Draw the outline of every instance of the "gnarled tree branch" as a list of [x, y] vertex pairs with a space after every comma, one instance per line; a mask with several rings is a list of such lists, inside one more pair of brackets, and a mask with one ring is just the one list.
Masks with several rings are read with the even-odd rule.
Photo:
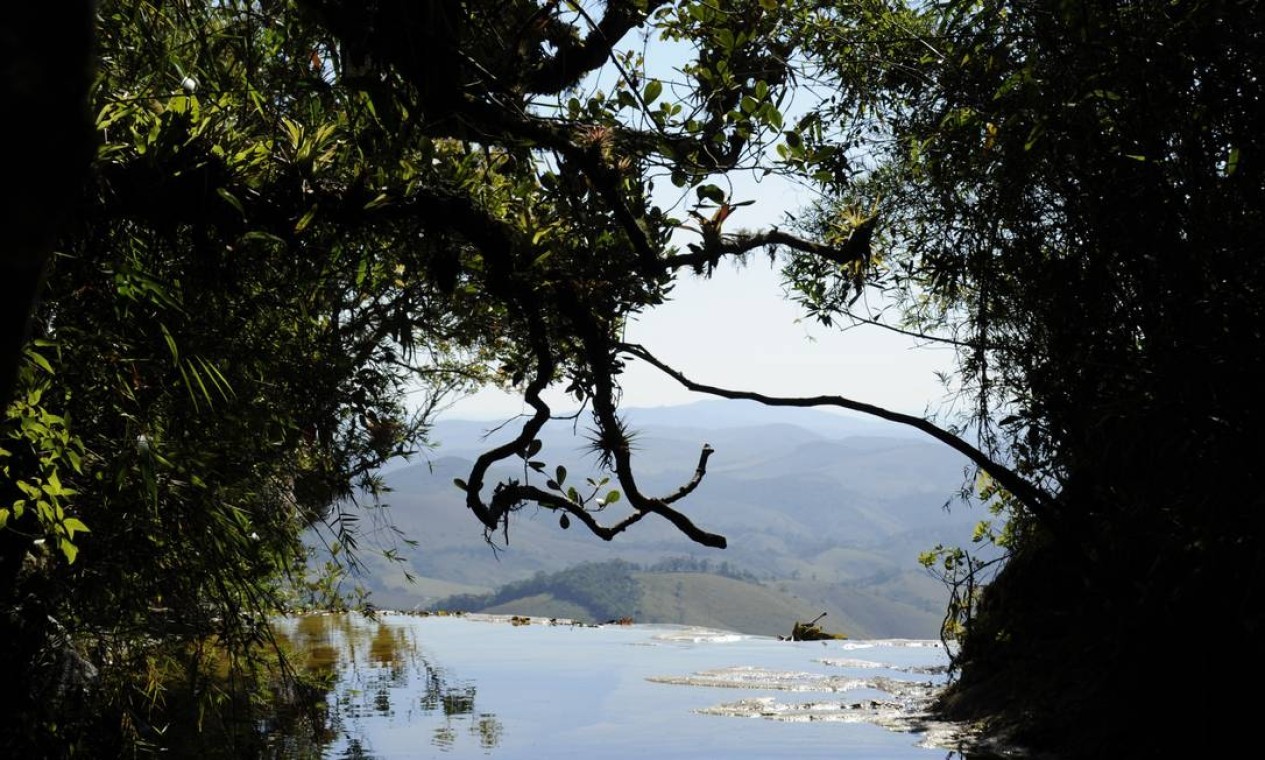
[[869, 254], [868, 240], [861, 246], [857, 237], [851, 238], [840, 246], [829, 245], [783, 232], [775, 227], [762, 232], [746, 232], [730, 235], [708, 234], [704, 231], [703, 245], [690, 245], [691, 253], [665, 257], [661, 262], [665, 270], [673, 270], [688, 266], [698, 269], [704, 266], [714, 266], [722, 256], [740, 256], [758, 248], [772, 246], [781, 246], [820, 257], [842, 265], [866, 259]]
[[[425, 213], [444, 213], [449, 224], [462, 231], [463, 235], [479, 248], [487, 265], [485, 277], [489, 292], [509, 306], [525, 322], [535, 369], [523, 397], [535, 411], [514, 439], [478, 456], [465, 484], [466, 504], [490, 532], [507, 523], [508, 515], [526, 500], [573, 514], [599, 537], [609, 540], [651, 512], [668, 520], [683, 534], [702, 545], [724, 548], [725, 538], [700, 529], [683, 514], [667, 506], [694, 491], [706, 473], [706, 463], [713, 450], [705, 445], [692, 479], [670, 496], [659, 500], [642, 495], [635, 482], [628, 449], [614, 411], [610, 340], [603, 333], [592, 311], [584, 309], [572, 292], [542, 294], [535, 286], [514, 269], [515, 253], [521, 243], [511, 231], [483, 214], [475, 205], [460, 200], [435, 197]], [[579, 334], [596, 386], [594, 401], [600, 427], [610, 435], [620, 435], [624, 445], [614, 446], [614, 471], [635, 513], [611, 527], [602, 527], [583, 505], [528, 485], [510, 481], [499, 484], [488, 503], [481, 496], [488, 470], [496, 463], [525, 452], [552, 414], [540, 395], [553, 380], [557, 365], [545, 318], [544, 297], [553, 298]]]
[[628, 32], [637, 27], [657, 8], [664, 4], [666, 0], [655, 0], [640, 8], [629, 0], [607, 0], [605, 11], [600, 21], [595, 23], [583, 41], [559, 35], [548, 37], [556, 49], [556, 53], [526, 73], [525, 84], [527, 91], [538, 94], [555, 94], [575, 85], [588, 73], [602, 66], [609, 57], [614, 47]]
[[[638, 509], [610, 526], [604, 526], [598, 523], [592, 512], [582, 505], [560, 494], [550, 492], [527, 484], [509, 483], [498, 490], [492, 499], [494, 509], [499, 508], [502, 512], [512, 510], [521, 502], [531, 501], [545, 507], [570, 514], [582, 522], [593, 534], [606, 541], [610, 541], [649, 514], [655, 513], [650, 510]], [[694, 477], [676, 493], [659, 501], [666, 505], [692, 492], [705, 475], [707, 460], [713, 452], [712, 447], [704, 445]], [[684, 525], [677, 525], [686, 536], [704, 545], [715, 546], [713, 534], [698, 530], [687, 520]]]
[[848, 409], [916, 428], [961, 453], [986, 472], [1024, 504], [1034, 516], [1048, 523], [1053, 522], [1051, 496], [1004, 465], [995, 461], [970, 443], [922, 418], [897, 412], [838, 396], [822, 396], [791, 398], [766, 396], [758, 393], [725, 389], [698, 383], [658, 359], [643, 347], [635, 344], [619, 344], [620, 351], [645, 361], [671, 377], [689, 390], [731, 399], [751, 400], [769, 406], [803, 407], [830, 406]]
[[636, 510], [652, 512], [668, 520], [680, 531], [698, 543], [722, 549], [728, 544], [723, 536], [703, 531], [684, 515], [668, 505], [694, 490], [703, 477], [707, 460], [713, 450], [705, 445], [693, 481], [666, 499], [649, 497], [642, 493], [637, 485], [631, 459], [631, 450], [622, 420], [618, 419], [614, 398], [614, 376], [615, 346], [596, 323], [591, 311], [586, 310], [574, 293], [567, 293], [559, 300], [561, 309], [571, 320], [580, 340], [593, 379], [592, 400], [595, 420], [598, 426], [599, 443], [612, 462], [613, 469], [629, 501]]

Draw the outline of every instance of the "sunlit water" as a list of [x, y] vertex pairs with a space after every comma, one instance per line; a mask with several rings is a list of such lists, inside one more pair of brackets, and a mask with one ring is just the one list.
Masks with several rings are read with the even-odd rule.
[[587, 627], [537, 621], [517, 626], [500, 617], [423, 617], [383, 614], [376, 622], [353, 616], [329, 615], [285, 621], [293, 641], [309, 650], [308, 666], [336, 668], [336, 685], [329, 697], [332, 742], [324, 749], [327, 758], [632, 758], [758, 758], [781, 757], [881, 758], [945, 758], [952, 740], [947, 728], [926, 722], [921, 712], [931, 692], [943, 682], [946, 657], [938, 642], [880, 641], [790, 642], [675, 626], [646, 625]]

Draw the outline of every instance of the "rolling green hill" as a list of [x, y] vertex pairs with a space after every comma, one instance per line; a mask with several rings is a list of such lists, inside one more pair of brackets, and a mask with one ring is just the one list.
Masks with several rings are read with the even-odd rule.
[[[390, 491], [383, 516], [418, 544], [398, 547], [402, 564], [374, 563], [366, 579], [376, 605], [403, 609], [430, 608], [446, 596], [482, 594], [580, 565], [619, 559], [650, 569], [666, 558], [684, 556], [717, 569], [722, 562], [763, 584], [722, 583], [714, 578], [637, 579], [642, 596], [638, 604], [595, 605], [549, 588], [517, 587], [483, 603], [482, 608], [525, 614], [605, 620], [627, 615], [646, 621], [715, 625], [750, 633], [785, 633], [797, 617], [810, 619], [825, 609], [828, 623], [858, 637], [935, 637], [948, 594], [917, 565], [918, 554], [939, 544], [966, 546], [981, 512], [964, 503], [944, 510], [964, 484], [964, 459], [945, 447], [901, 429], [810, 410], [774, 410], [704, 403], [668, 409], [628, 411], [637, 436], [634, 463], [642, 490], [651, 495], [670, 493], [691, 475], [702, 443], [714, 447], [706, 478], [681, 506], [698, 525], [727, 536], [730, 547], [722, 551], [694, 545], [663, 520], [647, 519], [609, 543], [576, 526], [563, 531], [554, 513], [531, 507], [514, 514], [506, 545], [502, 533], [495, 537], [500, 547], [494, 554], [452, 480], [466, 477], [477, 454], [513, 434], [514, 425], [494, 431], [495, 423], [440, 420], [434, 430], [438, 445], [427, 462], [398, 466], [383, 474]], [[591, 474], [593, 459], [570, 423], [545, 427], [540, 460], [567, 465], [573, 482]], [[495, 471], [490, 479], [535, 477], [520, 467]], [[626, 505], [615, 504], [603, 520], [619, 520]], [[416, 586], [404, 582], [404, 569], [421, 580]], [[586, 614], [559, 611], [578, 604]]]
[[[639, 573], [636, 577], [642, 593], [641, 605], [635, 618], [639, 622], [696, 625], [758, 635], [788, 635], [796, 621], [810, 621], [824, 610], [781, 591], [774, 586], [759, 585], [716, 575], [697, 573]], [[843, 633], [851, 638], [868, 638], [872, 635], [836, 607], [821, 624], [829, 631]]]
[[588, 622], [601, 622], [628, 617], [640, 623], [695, 625], [757, 635], [787, 635], [796, 621], [809, 621], [825, 610], [828, 614], [823, 623], [825, 629], [855, 638], [934, 638], [939, 630], [940, 612], [929, 608], [913, 593], [904, 602], [880, 594], [809, 581], [763, 583], [711, 573], [643, 571], [631, 563], [615, 562], [583, 564], [558, 573], [538, 575], [487, 594], [454, 596], [434, 603], [436, 609], [555, 618], [568, 618]]

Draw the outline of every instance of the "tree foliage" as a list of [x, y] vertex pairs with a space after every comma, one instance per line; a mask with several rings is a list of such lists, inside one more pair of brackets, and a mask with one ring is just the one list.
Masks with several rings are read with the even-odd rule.
[[[817, 2], [613, 0], [592, 4], [521, 0], [178, 2], [102, 3], [97, 16], [98, 76], [91, 97], [99, 145], [75, 224], [64, 229], [17, 392], [4, 420], [0, 597], [16, 645], [6, 663], [33, 680], [63, 655], [111, 663], [122, 682], [151, 651], [137, 643], [216, 640], [239, 654], [270, 637], [265, 615], [284, 604], [280, 581], [301, 567], [301, 531], [328, 522], [340, 553], [355, 544], [353, 496], [376, 492], [375, 467], [423, 443], [426, 417], [406, 410], [406, 393], [419, 384], [433, 400], [469, 381], [518, 389], [531, 410], [511, 441], [485, 452], [456, 484], [489, 538], [507, 537], [515, 511], [536, 504], [608, 541], [648, 516], [666, 519], [694, 542], [724, 547], [725, 539], [694, 523], [681, 505], [707, 473], [708, 446], [677, 491], [656, 497], [639, 488], [618, 385], [627, 361], [647, 361], [695, 390], [783, 405], [836, 404], [917, 426], [971, 458], [1008, 515], [1009, 564], [983, 597], [959, 600], [968, 612], [956, 711], [1043, 715], [1047, 741], [1083, 724], [1105, 742], [1121, 735], [1065, 700], [1078, 673], [1106, 673], [1082, 704], [1140, 698], [1157, 650], [1132, 644], [1173, 620], [1211, 620], [1244, 639], [1259, 634], [1259, 583], [1237, 583], [1260, 566], [1259, 469], [1253, 462], [1260, 374], [1260, 23], [1252, 3], [1212, 0], [1167, 3]], [[695, 383], [622, 338], [628, 318], [665, 301], [677, 279], [765, 249], [782, 251], [786, 279], [810, 314], [827, 323], [854, 318], [863, 289], [875, 284], [902, 298], [904, 321], [896, 326], [957, 345], [974, 438], [838, 396], [783, 400]], [[818, 187], [828, 198], [801, 231], [736, 229], [745, 200], [731, 196], [725, 176], [742, 170], [781, 174]], [[554, 414], [543, 393], [558, 386], [584, 405], [593, 449], [610, 476], [579, 487], [536, 437]], [[674, 46], [684, 60], [669, 78], [647, 64], [644, 35]], [[118, 687], [115, 716], [141, 716], [139, 692]], [[521, 460], [522, 477], [489, 483], [494, 464]], [[31, 690], [20, 716], [37, 716], [52, 703]]]
[[[343, 550], [354, 548], [356, 514], [347, 501], [378, 490], [374, 472], [383, 463], [422, 444], [429, 408], [447, 390], [477, 376], [481, 309], [467, 308], [459, 325], [451, 303], [421, 273], [434, 246], [394, 220], [354, 218], [374, 196], [364, 189], [366, 153], [344, 133], [371, 114], [352, 92], [331, 89], [313, 58], [328, 43], [307, 23], [257, 16], [261, 9], [249, 4], [106, 4], [98, 9], [98, 75], [92, 96], [99, 142], [79, 214], [63, 236], [35, 322], [36, 335], [5, 425], [4, 474], [2, 598], [12, 632], [4, 663], [32, 683], [47, 682], [71, 651], [108, 701], [120, 727], [157, 725], [153, 699], [130, 684], [156, 653], [211, 639], [239, 658], [272, 640], [267, 618], [285, 604], [283, 579], [303, 580], [303, 531], [316, 524]], [[23, 724], [21, 717], [39, 716], [65, 684], [55, 681], [14, 712], [10, 742], [64, 741], [46, 735], [52, 723]], [[422, 388], [420, 408], [406, 410], [404, 393]], [[60, 729], [73, 738], [73, 721]]]
[[[678, 269], [708, 271], [721, 259], [776, 242], [846, 258], [848, 252], [790, 236], [733, 236], [720, 227], [732, 208], [713, 177], [754, 162], [783, 121], [777, 106], [789, 72], [786, 10], [753, 1], [722, 11], [703, 3], [609, 2], [594, 10], [557, 3], [189, 2], [101, 3], [97, 17], [98, 74], [91, 95], [98, 145], [74, 225], [64, 226], [17, 396], [7, 418], [0, 588], [13, 641], [5, 662], [34, 684], [69, 660], [105, 708], [93, 722], [57, 722], [65, 683], [27, 692], [4, 738], [42, 753], [90, 735], [159, 742], [158, 681], [135, 679], [211, 640], [237, 663], [272, 638], [267, 616], [286, 604], [284, 581], [302, 574], [302, 532], [311, 525], [331, 524], [335, 552], [345, 558], [357, 539], [349, 500], [376, 487], [376, 466], [423, 443], [427, 411], [410, 416], [404, 395], [419, 383], [436, 399], [456, 384], [488, 380], [519, 388], [534, 411], [513, 442], [485, 453], [460, 485], [490, 536], [533, 501], [609, 539], [649, 515], [663, 516], [696, 541], [724, 545], [674, 506], [700, 482], [710, 449], [682, 488], [661, 499], [640, 492], [633, 473], [628, 431], [617, 414], [620, 334], [628, 316], [662, 302]], [[565, 481], [565, 463], [541, 461], [535, 437], [552, 413], [540, 394], [558, 383], [593, 410], [593, 446], [619, 486], [596, 480], [581, 491]], [[615, 48], [634, 29], [652, 27], [695, 48], [680, 86], [649, 78], [636, 50]], [[702, 241], [683, 254], [668, 245], [678, 221], [650, 200], [656, 175], [692, 193]], [[486, 483], [491, 465], [523, 456], [525, 479]], [[585, 76], [610, 63], [620, 74], [609, 90], [579, 88]], [[195, 654], [187, 676], [196, 684], [201, 667]]]
[[490, 593], [456, 595], [442, 600], [435, 606], [437, 610], [459, 612], [474, 612], [531, 596], [547, 594], [560, 601], [577, 605], [592, 614], [592, 623], [632, 618], [640, 604], [640, 588], [633, 574], [642, 570], [638, 565], [621, 560], [611, 560], [603, 562], [585, 562], [551, 574], [537, 573], [534, 577], [505, 585]]
[[[1255, 3], [1209, 2], [1161, 3], [950, 3], [908, 10], [905, 24], [862, 31], [854, 43], [842, 44], [844, 24], [818, 48], [839, 72], [838, 115], [859, 126], [874, 118], [871, 164], [842, 195], [844, 205], [880, 204], [890, 285], [904, 297], [909, 324], [959, 345], [962, 381], [981, 440], [1053, 499], [1012, 501], [1008, 564], [967, 625], [962, 680], [947, 703], [964, 716], [1002, 712], [1032, 729], [1026, 738], [1082, 752], [1137, 751], [1139, 736], [1102, 711], [1105, 704], [1132, 704], [1139, 713], [1184, 721], [1190, 737], [1211, 736], [1220, 709], [1177, 709], [1155, 686], [1171, 633], [1192, 626], [1246, 642], [1261, 635], [1260, 594], [1262, 469], [1253, 457], [1263, 409], [1256, 395], [1263, 373], [1261, 232], [1262, 24]], [[805, 301], [822, 315], [838, 317], [849, 309], [847, 284], [802, 264], [791, 272]], [[1220, 666], [1198, 654], [1188, 665], [1221, 686]], [[874, 65], [856, 71], [857, 54], [869, 51]]]

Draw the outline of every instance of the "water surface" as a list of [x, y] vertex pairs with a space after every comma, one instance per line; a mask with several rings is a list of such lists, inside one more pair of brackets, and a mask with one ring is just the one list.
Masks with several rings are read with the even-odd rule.
[[308, 665], [336, 669], [336, 684], [328, 697], [334, 738], [323, 756], [331, 758], [531, 758], [556, 757], [615, 758], [758, 758], [781, 757], [882, 758], [945, 758], [947, 751], [924, 745], [945, 739], [919, 715], [929, 693], [943, 682], [946, 657], [938, 642], [878, 641], [792, 642], [675, 626], [641, 625], [587, 627], [537, 620], [518, 626], [503, 618], [382, 615], [375, 621], [347, 615], [325, 615], [286, 621], [292, 638], [309, 651]]

